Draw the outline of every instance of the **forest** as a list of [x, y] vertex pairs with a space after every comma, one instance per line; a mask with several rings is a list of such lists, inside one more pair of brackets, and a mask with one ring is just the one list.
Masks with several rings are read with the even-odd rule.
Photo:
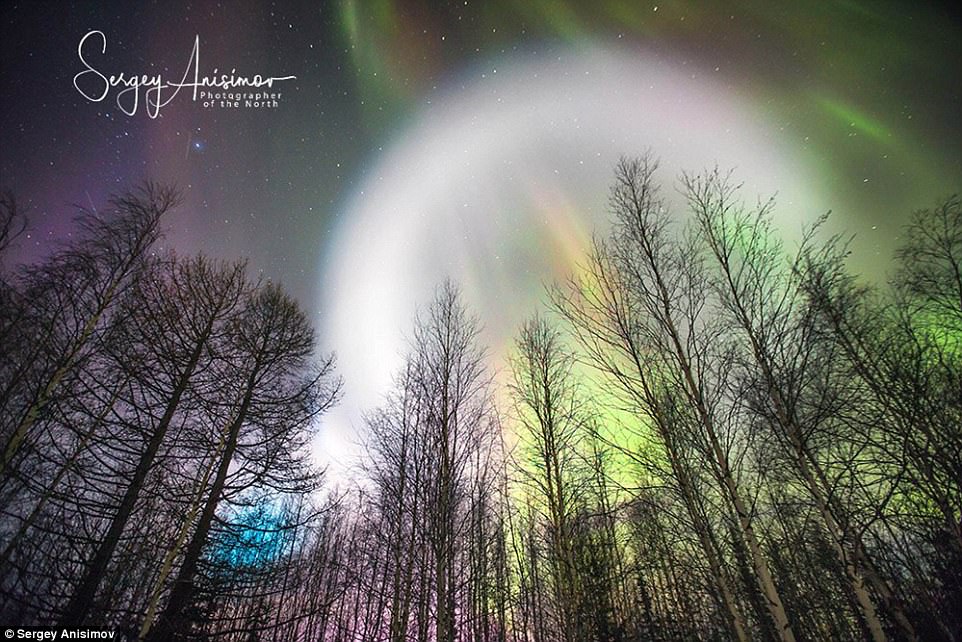
[[[543, 307], [518, 328], [508, 364], [494, 364], [480, 338], [483, 310], [469, 310], [456, 282], [441, 282], [412, 323], [409, 353], [389, 395], [365, 415], [363, 462], [351, 486], [330, 483], [311, 455], [312, 442], [345, 386], [304, 310], [279, 284], [253, 275], [245, 264], [162, 250], [165, 216], [179, 201], [177, 190], [153, 182], [115, 196], [107, 208], [79, 212], [72, 235], [36, 265], [7, 265], [29, 218], [9, 191], [0, 198], [0, 625], [11, 626], [104, 627], [129, 640], [518, 642], [962, 640], [962, 205], [955, 195], [908, 217], [888, 276], [862, 275], [850, 268], [851, 236], [833, 233], [828, 215], [791, 242], [781, 237], [775, 201], [751, 201], [731, 175], [713, 169], [661, 186], [654, 156], [623, 159], [614, 170], [608, 210], [611, 222], [570, 277], [546, 287]], [[682, 194], [684, 207], [669, 206], [668, 188]]]

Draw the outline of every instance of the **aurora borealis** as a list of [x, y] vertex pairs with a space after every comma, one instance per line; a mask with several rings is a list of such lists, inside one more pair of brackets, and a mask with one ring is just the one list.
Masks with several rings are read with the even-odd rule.
[[[19, 258], [34, 258], [70, 233], [71, 203], [97, 206], [112, 191], [147, 178], [180, 185], [185, 201], [169, 222], [168, 242], [184, 255], [201, 250], [223, 257], [250, 256], [252, 268], [285, 285], [315, 316], [323, 348], [336, 351], [348, 394], [339, 408], [324, 420], [318, 454], [325, 463], [350, 459], [363, 411], [378, 403], [403, 352], [413, 317], [438, 282], [451, 276], [479, 315], [496, 366], [524, 316], [536, 309], [546, 283], [574, 270], [594, 232], [605, 227], [607, 187], [617, 158], [650, 150], [662, 160], [661, 178], [668, 186], [681, 171], [733, 167], [748, 199], [778, 193], [777, 217], [789, 238], [830, 208], [833, 228], [856, 233], [854, 262], [865, 273], [883, 276], [907, 214], [959, 189], [962, 177], [962, 139], [959, 128], [962, 33], [957, 14], [934, 4], [849, 1], [819, 3], [563, 1], [446, 3], [344, 0], [321, 3], [4, 3], [3, 16], [0, 179], [29, 209], [31, 234], [20, 241]], [[89, 102], [73, 88], [79, 40], [92, 29], [106, 34], [105, 68], [179, 75], [197, 37], [205, 66], [294, 77], [275, 109], [205, 108], [189, 99], [173, 101], [157, 119], [121, 113], [111, 101]]]

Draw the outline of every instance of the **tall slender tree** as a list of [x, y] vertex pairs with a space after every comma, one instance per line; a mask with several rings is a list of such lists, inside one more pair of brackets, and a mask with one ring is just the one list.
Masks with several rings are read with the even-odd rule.
[[[339, 395], [340, 383], [333, 376], [332, 358], [316, 365], [312, 362], [315, 346], [314, 333], [300, 307], [277, 285], [266, 283], [249, 294], [242, 311], [228, 325], [219, 372], [233, 383], [223, 415], [225, 421], [218, 430], [214, 474], [192, 533], [184, 548], [183, 558], [164, 608], [154, 625], [147, 621], [140, 637], [159, 641], [190, 637], [192, 626], [186, 612], [197, 592], [197, 572], [218, 510], [229, 491], [257, 486], [300, 492], [312, 491], [312, 473], [305, 468], [305, 440], [314, 418], [332, 405]], [[231, 489], [227, 482], [233, 469], [235, 479]]]
[[107, 529], [88, 562], [60, 619], [62, 626], [79, 626], [90, 611], [114, 553], [128, 524], [136, 509], [146, 482], [178, 413], [182, 401], [192, 386], [202, 388], [195, 379], [203, 361], [208, 361], [238, 309], [247, 288], [243, 264], [218, 265], [200, 257], [186, 262], [172, 261], [166, 273], [140, 283], [141, 292], [129, 310], [132, 336], [124, 343], [140, 353], [138, 378], [148, 378], [141, 389], [141, 395], [130, 403], [148, 408], [156, 408], [156, 413], [142, 415], [150, 422], [141, 428], [143, 441], [133, 470], [119, 503], [114, 510]]

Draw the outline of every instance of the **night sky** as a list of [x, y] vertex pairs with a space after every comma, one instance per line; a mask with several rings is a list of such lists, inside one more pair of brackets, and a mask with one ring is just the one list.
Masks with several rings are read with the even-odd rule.
[[[455, 279], [483, 323], [493, 365], [498, 366], [522, 318], [537, 309], [545, 284], [575, 268], [593, 233], [605, 230], [607, 187], [617, 158], [650, 150], [662, 159], [661, 177], [671, 203], [679, 172], [733, 167], [747, 201], [777, 193], [777, 218], [788, 240], [830, 208], [833, 229], [856, 232], [854, 266], [870, 277], [882, 278], [907, 215], [962, 187], [962, 85], [962, 31], [957, 11], [916, 2], [660, 2], [535, 0], [443, 3], [334, 0], [320, 3], [256, 2], [2, 2], [0, 181], [27, 209], [32, 228], [20, 241], [15, 260], [33, 261], [70, 233], [74, 205], [102, 207], [108, 195], [148, 179], [180, 186], [185, 202], [168, 220], [167, 244], [186, 256], [200, 250], [223, 258], [250, 257], [252, 270], [284, 284], [316, 321], [322, 349], [336, 351], [348, 391], [343, 406], [326, 418], [317, 449], [322, 461], [345, 461], [358, 437], [361, 411], [378, 403], [400, 361], [415, 313], [444, 277]], [[86, 69], [77, 54], [81, 37], [93, 30], [104, 32], [105, 54], [95, 36], [84, 48], [88, 64], [104, 74], [161, 74], [165, 82], [180, 82], [199, 36], [199, 75], [296, 76], [259, 91], [282, 92], [275, 108], [205, 106], [185, 88], [151, 119], [141, 92], [137, 113], [128, 116], [116, 105], [117, 88], [99, 103], [87, 99], [74, 87], [74, 76]]]

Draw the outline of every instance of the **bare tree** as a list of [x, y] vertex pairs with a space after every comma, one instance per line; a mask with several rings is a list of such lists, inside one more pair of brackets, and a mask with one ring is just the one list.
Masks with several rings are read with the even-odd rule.
[[582, 503], [586, 491], [579, 450], [590, 418], [573, 376], [574, 357], [563, 348], [560, 334], [548, 326], [544, 319], [536, 317], [525, 322], [516, 341], [516, 356], [512, 361], [514, 380], [511, 386], [515, 411], [520, 429], [517, 471], [522, 485], [541, 514], [547, 540], [546, 563], [550, 570], [551, 612], [542, 615], [555, 619], [550, 634], [560, 640], [585, 639], [578, 617], [582, 591], [575, 561], [575, 512]]
[[419, 376], [417, 383], [423, 402], [423, 423], [429, 459], [426, 495], [427, 539], [434, 566], [431, 586], [435, 613], [435, 636], [440, 642], [457, 640], [457, 593], [464, 576], [460, 572], [463, 538], [468, 525], [466, 509], [471, 480], [477, 473], [477, 453], [490, 449], [494, 424], [489, 394], [489, 378], [485, 371], [483, 350], [477, 345], [478, 323], [466, 313], [460, 301], [460, 295], [452, 284], [446, 283], [439, 288], [433, 303], [416, 327], [414, 359]]
[[785, 449], [791, 464], [815, 503], [835, 553], [848, 578], [850, 588], [873, 640], [880, 642], [888, 639], [867, 585], [867, 579], [885, 600], [893, 617], [908, 639], [915, 639], [914, 629], [887, 582], [879, 575], [867, 557], [861, 536], [839, 504], [834, 484], [813, 446], [823, 429], [826, 407], [811, 407], [807, 401], [818, 398], [812, 387], [821, 383], [824, 368], [813, 335], [812, 320], [771, 224], [772, 200], [748, 211], [737, 199], [737, 186], [716, 170], [705, 175], [685, 177], [685, 193], [693, 213], [699, 235], [713, 261], [709, 282], [720, 304], [719, 310], [737, 331], [732, 334], [744, 350], [739, 366], [754, 390], [740, 389], [736, 402], [760, 418], [753, 425], [775, 429], [774, 442]]
[[[938, 208], [917, 213], [903, 246], [898, 253], [899, 265], [889, 293], [865, 286], [846, 269], [847, 243], [838, 236], [804, 253], [795, 271], [828, 341], [838, 353], [838, 362], [849, 382], [850, 402], [866, 418], [860, 427], [859, 451], [873, 464], [869, 479], [884, 480], [888, 488], [869, 504], [869, 523], [863, 528], [866, 534], [882, 532], [888, 555], [899, 554], [898, 564], [889, 564], [889, 575], [913, 568], [913, 589], [907, 593], [880, 596], [887, 602], [922, 597], [928, 622], [937, 623], [942, 635], [952, 640], [950, 608], [938, 605], [960, 599], [954, 580], [934, 582], [935, 567], [923, 572], [917, 561], [941, 559], [946, 568], [958, 568], [962, 558], [959, 452], [961, 448], [959, 393], [962, 388], [956, 335], [950, 329], [957, 324], [954, 283], [960, 250], [958, 233], [953, 226], [959, 216], [958, 199], [950, 199]], [[867, 545], [854, 551], [863, 559], [868, 559]]]
[[138, 376], [150, 378], [150, 384], [145, 383], [140, 397], [131, 402], [143, 408], [156, 407], [159, 415], [145, 415], [150, 423], [143, 427], [143, 442], [128, 484], [103, 536], [64, 610], [61, 620], [62, 626], [76, 626], [83, 622], [92, 605], [109, 563], [136, 508], [145, 483], [178, 412], [203, 359], [209, 358], [216, 338], [226, 330], [229, 321], [235, 313], [247, 286], [244, 276], [244, 264], [218, 266], [201, 257], [191, 261], [173, 264], [166, 278], [145, 281], [141, 286], [143, 294], [136, 298], [136, 305], [128, 310], [136, 336], [130, 336], [125, 345], [142, 351], [138, 358], [150, 368], [141, 367]]
[[[33, 343], [43, 351], [43, 363], [37, 367], [37, 354], [29, 354], [30, 360], [22, 363], [0, 398], [4, 404], [4, 416], [14, 420], [4, 424], [0, 432], [5, 442], [0, 468], [0, 482], [7, 483], [9, 469], [33, 427], [65, 379], [90, 350], [95, 334], [101, 330], [110, 312], [124, 289], [135, 281], [149, 251], [160, 234], [159, 226], [160, 218], [178, 202], [175, 190], [148, 183], [141, 190], [116, 197], [112, 201], [114, 220], [105, 221], [94, 213], [83, 212], [77, 224], [82, 228], [81, 241], [68, 246], [39, 269], [30, 270], [27, 275], [24, 300], [36, 309], [23, 322], [37, 325]], [[28, 388], [16, 396], [21, 403], [15, 408], [6, 406], [12, 396], [11, 386], [15, 382], [26, 383]]]
[[[719, 492], [734, 512], [740, 539], [747, 548], [754, 576], [781, 640], [794, 641], [794, 634], [753, 524], [754, 516], [736, 466], [740, 458], [733, 450], [738, 443], [735, 427], [725, 424], [727, 414], [723, 401], [731, 357], [722, 335], [726, 329], [709, 317], [706, 275], [696, 247], [687, 239], [670, 237], [670, 218], [652, 179], [657, 164], [649, 159], [622, 161], [618, 167], [611, 200], [616, 226], [610, 244], [598, 243], [591, 264], [591, 282], [574, 283], [568, 293], [555, 295], [555, 305], [568, 319], [600, 368], [620, 384], [658, 430], [663, 443], [696, 448], [709, 464]], [[722, 588], [733, 629], [740, 639], [745, 637], [743, 620], [738, 616], [731, 590]], [[686, 479], [682, 462], [673, 467], [678, 480]], [[714, 555], [715, 546], [705, 540], [705, 554]], [[716, 580], [725, 585], [724, 573], [719, 567]]]
[[427, 474], [424, 435], [421, 429], [422, 404], [413, 363], [409, 362], [397, 381], [396, 391], [388, 400], [386, 406], [367, 419], [369, 475], [375, 486], [377, 519], [386, 529], [385, 585], [380, 589], [387, 595], [386, 606], [389, 614], [388, 639], [392, 642], [407, 640], [414, 600], [418, 597], [415, 592], [418, 552], [426, 546], [423, 529], [417, 527], [425, 521], [423, 483]]
[[267, 284], [259, 287], [250, 295], [242, 312], [229, 323], [221, 374], [234, 385], [227, 391], [213, 462], [214, 473], [211, 485], [204, 490], [203, 506], [184, 549], [183, 558], [164, 608], [154, 625], [147, 619], [141, 630], [141, 639], [167, 640], [190, 636], [191, 626], [185, 611], [195, 597], [197, 571], [219, 507], [228, 493], [255, 487], [272, 487], [286, 492], [305, 493], [314, 489], [313, 474], [305, 468], [305, 438], [314, 418], [332, 405], [339, 395], [340, 383], [333, 378], [333, 362], [330, 358], [318, 365], [311, 364], [316, 342], [313, 331], [296, 302], [275, 285]]

